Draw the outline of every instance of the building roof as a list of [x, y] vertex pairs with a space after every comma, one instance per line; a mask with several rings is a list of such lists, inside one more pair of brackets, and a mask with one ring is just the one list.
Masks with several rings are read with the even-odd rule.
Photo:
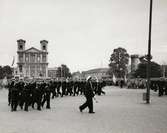
[[57, 71], [58, 68], [56, 67], [52, 68], [48, 68], [48, 72], [50, 70]]
[[32, 47], [30, 48], [22, 51], [18, 51], [16, 52], [20, 52], [33, 53], [48, 53], [48, 52], [37, 49], [37, 48]]
[[38, 52], [36, 53], [41, 52], [42, 52], [42, 51], [36, 48], [32, 47], [24, 51], [27, 52]]
[[103, 72], [107, 72], [109, 68], [95, 68], [97, 69], [93, 69], [86, 71], [81, 72], [83, 73], [92, 73]]

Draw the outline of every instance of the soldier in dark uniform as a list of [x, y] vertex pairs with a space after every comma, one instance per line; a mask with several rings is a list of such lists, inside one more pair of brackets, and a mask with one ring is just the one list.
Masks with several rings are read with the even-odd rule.
[[82, 91], [82, 87], [81, 86], [82, 84], [80, 79], [78, 82], [78, 91], [77, 95], [81, 94], [79, 95], [81, 95]]
[[78, 89], [77, 91], [78, 86], [78, 82], [76, 81], [74, 81], [74, 82], [73, 95], [74, 97], [76, 93], [77, 95], [78, 93]]
[[124, 80], [122, 78], [120, 81], [120, 88], [123, 88], [124, 82]]
[[24, 87], [24, 83], [23, 79], [20, 79], [18, 87], [19, 91], [19, 105], [22, 110], [23, 108], [24, 100], [23, 91]]
[[81, 81], [81, 96], [84, 92], [85, 86], [85, 81]]
[[101, 81], [99, 82], [97, 82], [97, 88], [98, 86], [97, 93], [99, 95], [104, 94], [105, 96], [105, 92], [102, 90], [103, 86], [103, 82]]
[[66, 81], [64, 79], [62, 82], [62, 87], [61, 85], [62, 89], [62, 92], [61, 97], [63, 97], [66, 93]]
[[48, 109], [52, 108], [50, 106], [50, 96], [51, 90], [50, 92], [51, 87], [50, 89], [51, 86], [48, 84], [46, 84], [44, 92], [44, 98], [42, 102], [42, 108], [44, 105], [46, 101], [46, 108]]
[[15, 81], [14, 87], [12, 88], [11, 97], [11, 111], [17, 111], [17, 109], [19, 98], [19, 89], [18, 91], [19, 86], [18, 88], [19, 84], [18, 81]]
[[28, 107], [30, 102], [30, 85], [27, 81], [27, 84], [26, 82], [23, 90], [24, 104], [24, 111], [28, 111]]
[[92, 88], [93, 90], [91, 80], [91, 76], [88, 76], [87, 81], [85, 88], [84, 94], [86, 98], [86, 102], [79, 107], [80, 112], [82, 112], [87, 106], [89, 109], [89, 113], [95, 113], [93, 110], [93, 100], [94, 94]]
[[70, 90], [70, 83], [68, 79], [66, 81], [66, 90], [65, 95], [67, 96], [69, 94]]
[[59, 80], [55, 82], [57, 82], [56, 93], [58, 97], [60, 95], [61, 97], [60, 87], [61, 89], [61, 81]]
[[56, 98], [56, 89], [57, 85], [55, 81], [50, 81], [50, 87], [52, 95], [52, 99], [54, 99], [55, 96]]
[[69, 91], [68, 89], [69, 92], [67, 93], [70, 93], [70, 97], [73, 93], [72, 91], [73, 89], [73, 81], [71, 79], [69, 82]]
[[8, 106], [12, 105], [11, 104], [12, 94], [12, 89], [14, 86], [14, 82], [15, 84], [14, 80], [13, 80], [9, 82], [8, 85]]
[[33, 82], [32, 84], [31, 82], [31, 89], [33, 89], [32, 92], [32, 108], [34, 108], [34, 105], [36, 102], [37, 106], [37, 110], [41, 111], [39, 110], [41, 110], [41, 106], [42, 94], [42, 89], [44, 85], [45, 87], [45, 83], [44, 82], [40, 84], [40, 83]]
[[37, 89], [36, 86], [36, 82], [32, 81], [31, 80], [30, 84], [29, 88], [30, 86], [31, 96], [31, 104], [33, 109], [34, 109], [34, 105], [36, 101], [37, 94], [35, 93], [37, 93], [36, 90]]

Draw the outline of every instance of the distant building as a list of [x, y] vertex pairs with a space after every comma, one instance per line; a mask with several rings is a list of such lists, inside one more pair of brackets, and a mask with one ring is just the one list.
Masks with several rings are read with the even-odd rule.
[[53, 78], [57, 78], [57, 67], [53, 68], [48, 68], [48, 77]]
[[110, 78], [110, 75], [108, 73], [108, 68], [95, 68], [97, 69], [92, 69], [87, 71], [83, 71], [82, 74], [84, 78], [85, 76], [85, 78], [89, 76], [96, 77], [94, 78], [101, 79], [105, 79]]
[[18, 59], [17, 66], [17, 70], [15, 70], [15, 73], [20, 76], [23, 77], [48, 77], [48, 54], [47, 47], [48, 41], [44, 40], [40, 41], [41, 48], [40, 50], [36, 48], [32, 47], [28, 49], [25, 49], [25, 45], [26, 41], [21, 39], [19, 40], [17, 40], [18, 49], [17, 51]]
[[162, 77], [165, 78], [167, 77], [167, 65], [161, 65], [162, 73]]
[[131, 55], [131, 70], [132, 74], [136, 69], [137, 71], [138, 66], [139, 62], [140, 64], [139, 55], [134, 54], [136, 55]]
[[72, 79], [75, 80], [84, 79], [83, 74], [82, 76], [82, 72], [81, 74], [78, 70], [77, 72], [72, 73]]

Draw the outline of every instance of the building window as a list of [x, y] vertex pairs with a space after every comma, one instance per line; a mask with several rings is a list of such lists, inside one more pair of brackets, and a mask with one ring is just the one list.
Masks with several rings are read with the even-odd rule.
[[30, 76], [33, 77], [35, 76], [35, 65], [31, 65], [30, 68]]
[[18, 48], [19, 50], [23, 50], [23, 45], [19, 45]]
[[37, 70], [36, 68], [38, 76], [40, 75], [40, 65], [37, 65]]
[[42, 65], [42, 73], [45, 78], [46, 75], [46, 69], [45, 65]]
[[30, 56], [30, 62], [34, 63], [35, 61], [35, 54], [31, 53]]
[[26, 66], [26, 76], [30, 75], [29, 74], [29, 66]]
[[35, 62], [35, 54], [33, 54], [32, 57], [32, 62]]
[[19, 70], [21, 74], [22, 72], [22, 65], [19, 65]]
[[44, 53], [42, 56], [42, 62], [46, 62], [46, 55]]
[[29, 55], [27, 54], [25, 54], [25, 62], [29, 62]]
[[22, 50], [23, 48], [23, 46], [21, 44], [19, 48]]
[[23, 62], [23, 54], [21, 52], [19, 55], [19, 61], [22, 62]]
[[46, 46], [44, 44], [43, 46], [43, 50], [46, 50]]
[[37, 54], [37, 62], [40, 62], [40, 54]]

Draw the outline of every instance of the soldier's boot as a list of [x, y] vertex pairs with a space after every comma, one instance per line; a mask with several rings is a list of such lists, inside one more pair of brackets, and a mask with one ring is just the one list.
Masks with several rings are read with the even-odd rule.
[[34, 103], [32, 103], [32, 107], [34, 110]]
[[41, 111], [41, 105], [43, 107], [41, 102], [39, 100], [37, 103], [37, 110]]
[[24, 111], [27, 111], [28, 113], [28, 107], [26, 107], [25, 106]]
[[49, 109], [50, 109], [50, 99], [47, 99], [47, 103], [46, 108]]

